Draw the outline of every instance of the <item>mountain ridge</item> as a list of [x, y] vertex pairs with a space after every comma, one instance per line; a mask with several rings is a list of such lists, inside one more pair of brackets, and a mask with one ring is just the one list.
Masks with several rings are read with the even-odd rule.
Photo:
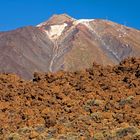
[[77, 20], [65, 14], [60, 15], [55, 15], [46, 21], [34, 27], [31, 26], [19, 28], [15, 30], [7, 32], [0, 32], [0, 62], [1, 60], [0, 68], [0, 72], [15, 73], [26, 79], [32, 78], [34, 72], [56, 72], [60, 70], [69, 71], [74, 71], [84, 69], [90, 67], [94, 61], [102, 65], [116, 65], [122, 60], [128, 57], [140, 57], [140, 31], [107, 20], [95, 19], [81, 19]]

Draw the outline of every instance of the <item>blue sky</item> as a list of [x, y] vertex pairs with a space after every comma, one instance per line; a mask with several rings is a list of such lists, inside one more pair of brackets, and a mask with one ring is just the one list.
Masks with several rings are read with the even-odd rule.
[[54, 14], [59, 14], [64, 13], [68, 14], [73, 17], [78, 19], [81, 18], [102, 18], [114, 21], [132, 27], [139, 29], [140, 29], [140, 0], [0, 0], [0, 31], [12, 30], [13, 29], [24, 26], [31, 25], [35, 25], [46, 20], [51, 16]]

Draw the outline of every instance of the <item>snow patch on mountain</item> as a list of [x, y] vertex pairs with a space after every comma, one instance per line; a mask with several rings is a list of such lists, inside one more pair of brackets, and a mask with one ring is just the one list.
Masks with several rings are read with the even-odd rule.
[[93, 30], [93, 29], [90, 24], [90, 22], [94, 21], [94, 19], [81, 19], [74, 21], [74, 25], [82, 24], [86, 26], [89, 30]]
[[77, 24], [81, 23], [82, 24], [86, 24], [94, 20], [95, 19], [78, 19], [80, 20], [75, 20], [75, 22], [73, 23]]
[[[47, 25], [50, 27], [48, 29], [44, 29], [45, 32], [51, 40], [55, 40], [59, 38], [62, 34], [62, 33], [68, 25], [67, 23], [63, 23], [64, 24]], [[90, 29], [88, 30], [93, 30], [91, 26], [90, 27], [90, 22], [95, 20], [93, 19], [77, 19], [79, 20], [73, 19], [73, 25], [75, 25], [75, 26], [79, 24], [82, 24], [88, 27]], [[44, 22], [39, 24], [35, 27], [41, 27], [45, 26], [47, 22]]]
[[41, 27], [47, 24], [47, 22], [43, 22], [41, 23], [37, 25], [35, 26], [37, 27]]
[[49, 37], [50, 39], [54, 40], [60, 37], [65, 28], [68, 26], [67, 23], [64, 23], [60, 25], [54, 25], [50, 26], [50, 29], [49, 30], [45, 30], [45, 31]]

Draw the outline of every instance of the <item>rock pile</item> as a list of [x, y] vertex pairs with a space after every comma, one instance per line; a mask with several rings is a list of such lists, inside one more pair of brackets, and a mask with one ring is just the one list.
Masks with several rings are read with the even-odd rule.
[[65, 72], [61, 71], [53, 74], [51, 73], [34, 73], [34, 79], [29, 81], [24, 80], [15, 75], [9, 74], [1, 74], [0, 77], [0, 139], [13, 140], [26, 140], [30, 139], [37, 140], [105, 140], [121, 140], [125, 139], [136, 140], [140, 140], [140, 59], [133, 58], [129, 58], [120, 63], [118, 66], [112, 67], [111, 66], [103, 67], [94, 63], [92, 68], [75, 72]]

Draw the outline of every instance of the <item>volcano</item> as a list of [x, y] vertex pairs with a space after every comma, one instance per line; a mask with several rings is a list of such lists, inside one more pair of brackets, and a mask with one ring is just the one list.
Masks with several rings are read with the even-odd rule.
[[65, 14], [60, 15], [54, 15], [46, 21], [41, 23], [34, 27], [32, 26], [24, 27], [11, 31], [4, 32], [0, 32], [0, 73], [14, 73], [20, 76], [25, 79], [31, 79], [34, 72], [55, 72], [63, 70], [64, 71], [75, 71], [90, 68], [94, 62], [104, 66], [109, 65], [115, 65], [124, 59], [128, 57], [140, 57], [140, 31], [135, 29], [118, 24], [111, 21], [106, 20], [102, 19], [75, 19]]

